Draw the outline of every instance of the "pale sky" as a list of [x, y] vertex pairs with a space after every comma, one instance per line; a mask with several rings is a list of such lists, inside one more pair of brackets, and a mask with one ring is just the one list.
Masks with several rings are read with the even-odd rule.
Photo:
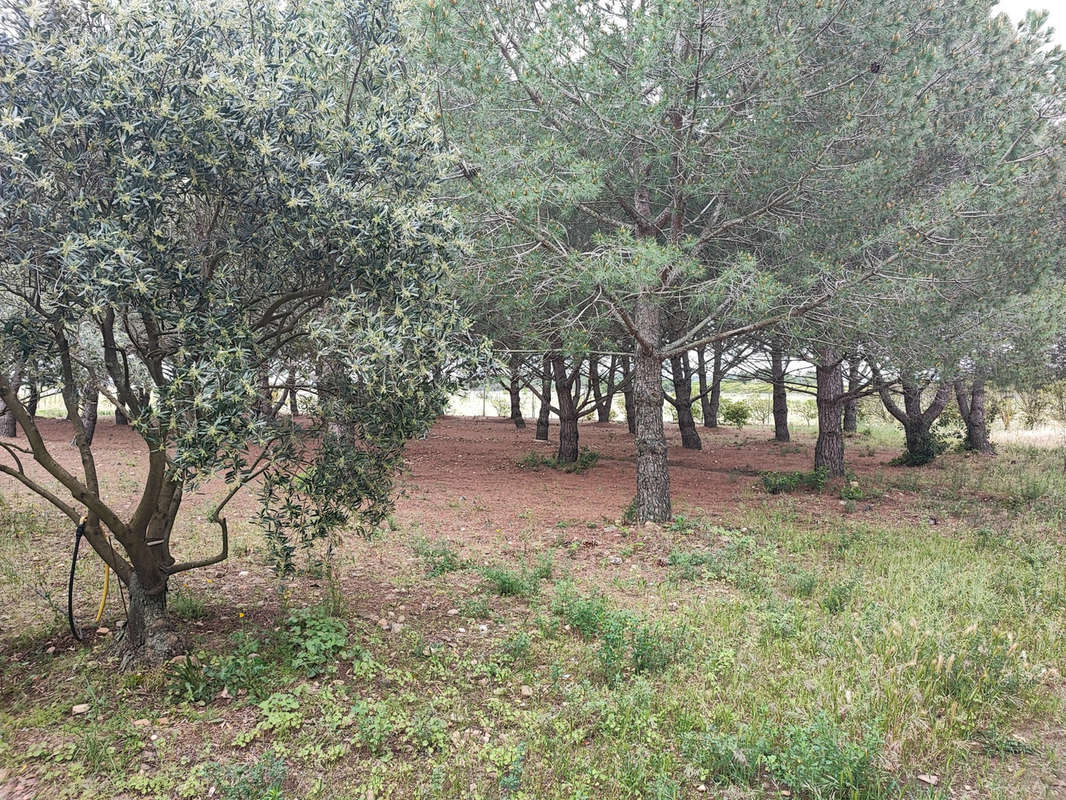
[[1055, 38], [1057, 42], [1066, 45], [1066, 0], [1000, 0], [997, 9], [1008, 14], [1013, 20], [1017, 21], [1023, 18], [1025, 13], [1029, 9], [1045, 9], [1049, 11], [1049, 25], [1055, 29]]

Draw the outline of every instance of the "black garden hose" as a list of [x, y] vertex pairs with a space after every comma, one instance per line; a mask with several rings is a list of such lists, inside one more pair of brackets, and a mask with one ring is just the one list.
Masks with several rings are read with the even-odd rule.
[[75, 539], [68, 583], [68, 622], [70, 630], [76, 641], [82, 641], [82, 637], [78, 631], [74, 621], [73, 602], [75, 575], [80, 542], [84, 534], [85, 519], [83, 519], [76, 528]]

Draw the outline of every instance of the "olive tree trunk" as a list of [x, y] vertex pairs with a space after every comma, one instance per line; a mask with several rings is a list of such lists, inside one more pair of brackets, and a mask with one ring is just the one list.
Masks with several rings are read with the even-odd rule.
[[98, 419], [99, 398], [98, 387], [94, 382], [85, 386], [83, 392], [83, 401], [81, 405], [80, 413], [86, 444], [91, 445], [93, 441]]

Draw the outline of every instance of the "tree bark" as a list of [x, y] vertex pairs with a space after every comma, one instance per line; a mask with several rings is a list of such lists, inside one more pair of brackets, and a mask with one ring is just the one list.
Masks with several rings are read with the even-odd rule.
[[816, 366], [816, 394], [819, 427], [815, 450], [814, 468], [826, 468], [832, 477], [839, 477], [845, 475], [844, 460], [844, 440], [842, 428], [843, 382], [841, 363], [832, 351], [823, 351]]
[[115, 409], [114, 416], [115, 426], [125, 426], [129, 424], [128, 417], [124, 414], [122, 410], [116, 407]]
[[29, 395], [25, 404], [26, 410], [31, 419], [36, 417], [40, 399], [40, 385], [35, 381], [28, 384], [29, 391]]
[[292, 419], [296, 418], [299, 410], [299, 406], [297, 394], [296, 377], [295, 372], [290, 370], [287, 386], [288, 400], [290, 415]]
[[609, 423], [613, 400], [616, 390], [616, 384], [615, 377], [618, 366], [617, 357], [611, 355], [605, 379], [601, 382], [600, 363], [598, 358], [593, 358], [590, 362], [590, 378], [593, 382], [592, 389], [598, 423]]
[[561, 354], [552, 355], [552, 368], [555, 384], [559, 422], [559, 447], [556, 460], [561, 464], [577, 462], [579, 446], [578, 413], [572, 392], [575, 375], [568, 379], [566, 370], [565, 359]]
[[680, 433], [682, 438], [682, 446], [686, 449], [701, 450], [702, 445], [692, 413], [691, 384], [691, 370], [688, 363], [688, 353], [670, 358], [672, 380], [674, 388], [675, 405]]
[[661, 311], [653, 298], [643, 293], [637, 300], [634, 321], [639, 335], [635, 353], [633, 386], [636, 416], [637, 485], [636, 510], [638, 520], [661, 522], [671, 519], [671, 510], [667, 450], [663, 419], [662, 359], [656, 350], [661, 341]]
[[541, 384], [541, 394], [539, 411], [536, 428], [535, 439], [541, 441], [548, 441], [552, 384], [552, 368], [550, 358], [545, 356], [542, 363]]
[[706, 393], [706, 389], [701, 386], [701, 392], [704, 402], [702, 406], [704, 421], [704, 427], [711, 428], [718, 428], [718, 417], [721, 398], [722, 362], [723, 346], [716, 342], [713, 346], [713, 353], [710, 391]]
[[[172, 627], [166, 611], [167, 577], [161, 573], [153, 579], [142, 581], [135, 570], [130, 576], [128, 621], [125, 634], [128, 657], [154, 664], [162, 663], [181, 653], [184, 648], [181, 638]], [[153, 585], [151, 592], [144, 587], [149, 583]]]
[[[14, 412], [7, 408], [3, 400], [0, 400], [0, 437], [7, 438], [15, 438], [17, 434], [17, 424]], [[12, 391], [16, 397], [21, 385], [21, 376], [22, 372], [21, 369], [10, 379], [10, 386]]]
[[83, 425], [86, 444], [91, 445], [93, 440], [98, 419], [98, 412], [99, 396], [98, 389], [95, 383], [90, 383], [84, 387], [84, 395], [80, 413], [81, 420]]
[[904, 375], [901, 379], [901, 388], [904, 404], [902, 409], [896, 402], [890, 390], [884, 386], [879, 386], [879, 393], [883, 403], [890, 414], [900, 422], [904, 429], [906, 451], [902, 460], [905, 465], [918, 466], [931, 462], [938, 454], [931, 432], [932, 425], [942, 412], [950, 396], [950, 388], [947, 383], [941, 385], [929, 406], [923, 411], [921, 406], [922, 398], [922, 387]]
[[775, 343], [771, 347], [771, 368], [772, 404], [775, 432], [775, 441], [786, 442], [790, 441], [790, 434], [788, 426], [788, 416], [787, 393], [785, 382], [785, 375], [784, 356], [781, 347]]
[[628, 432], [631, 434], [636, 434], [636, 408], [634, 399], [633, 384], [631, 377], [630, 357], [623, 357], [622, 364], [622, 372], [624, 384], [623, 392], [624, 408]]
[[[843, 430], [845, 434], [852, 434], [857, 433], [858, 413], [858, 397], [852, 396], [845, 401], [844, 408]], [[858, 361], [853, 358], [848, 360], [848, 392], [853, 392], [857, 389], [860, 379]]]
[[993, 454], [995, 450], [990, 440], [985, 407], [985, 391], [983, 379], [974, 378], [968, 393], [963, 381], [959, 380], [954, 382], [954, 389], [959, 410], [966, 428], [966, 438], [964, 444], [966, 449], [988, 455]]
[[508, 389], [510, 401], [510, 417], [516, 428], [520, 430], [525, 428], [525, 421], [523, 417], [521, 406], [520, 387], [520, 376], [519, 372], [521, 364], [521, 359], [517, 357], [512, 357], [511, 362]]

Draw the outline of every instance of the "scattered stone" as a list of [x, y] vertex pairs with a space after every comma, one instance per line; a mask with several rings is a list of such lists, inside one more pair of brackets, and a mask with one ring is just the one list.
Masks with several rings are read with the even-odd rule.
[[391, 632], [398, 633], [403, 630], [404, 626], [402, 622], [395, 622], [390, 625]]
[[388, 620], [384, 618], [380, 618], [377, 623], [380, 628], [384, 630], [389, 630], [389, 625]]
[[239, 577], [244, 577], [249, 575], [249, 571], [245, 570], [242, 570], [238, 573]]
[[533, 696], [533, 688], [527, 685], [522, 685], [520, 688], [520, 693], [522, 697], [529, 698]]
[[144, 727], [150, 725], [149, 720], [145, 718], [134, 720], [131, 724], [135, 727]]
[[618, 556], [611, 556], [608, 560], [610, 564], [618, 565], [622, 563], [622, 558]]
[[930, 786], [935, 786], [939, 784], [939, 778], [937, 775], [929, 774], [920, 774], [916, 777], [920, 782], [924, 783]]
[[706, 785], [701, 783], [697, 787], [697, 791], [703, 793], [701, 792], [706, 792], [707, 788]]
[[56, 650], [56, 646], [50, 646], [44, 651], [48, 654], [54, 654]]
[[101, 626], [96, 629], [97, 634], [105, 635], [111, 632], [109, 628], [105, 626]]
[[71, 712], [74, 715], [79, 715], [87, 713], [90, 709], [90, 704], [86, 703], [77, 704], [72, 707]]
[[450, 616], [455, 616], [459, 614], [459, 610], [454, 608], [447, 610], [447, 615]]

